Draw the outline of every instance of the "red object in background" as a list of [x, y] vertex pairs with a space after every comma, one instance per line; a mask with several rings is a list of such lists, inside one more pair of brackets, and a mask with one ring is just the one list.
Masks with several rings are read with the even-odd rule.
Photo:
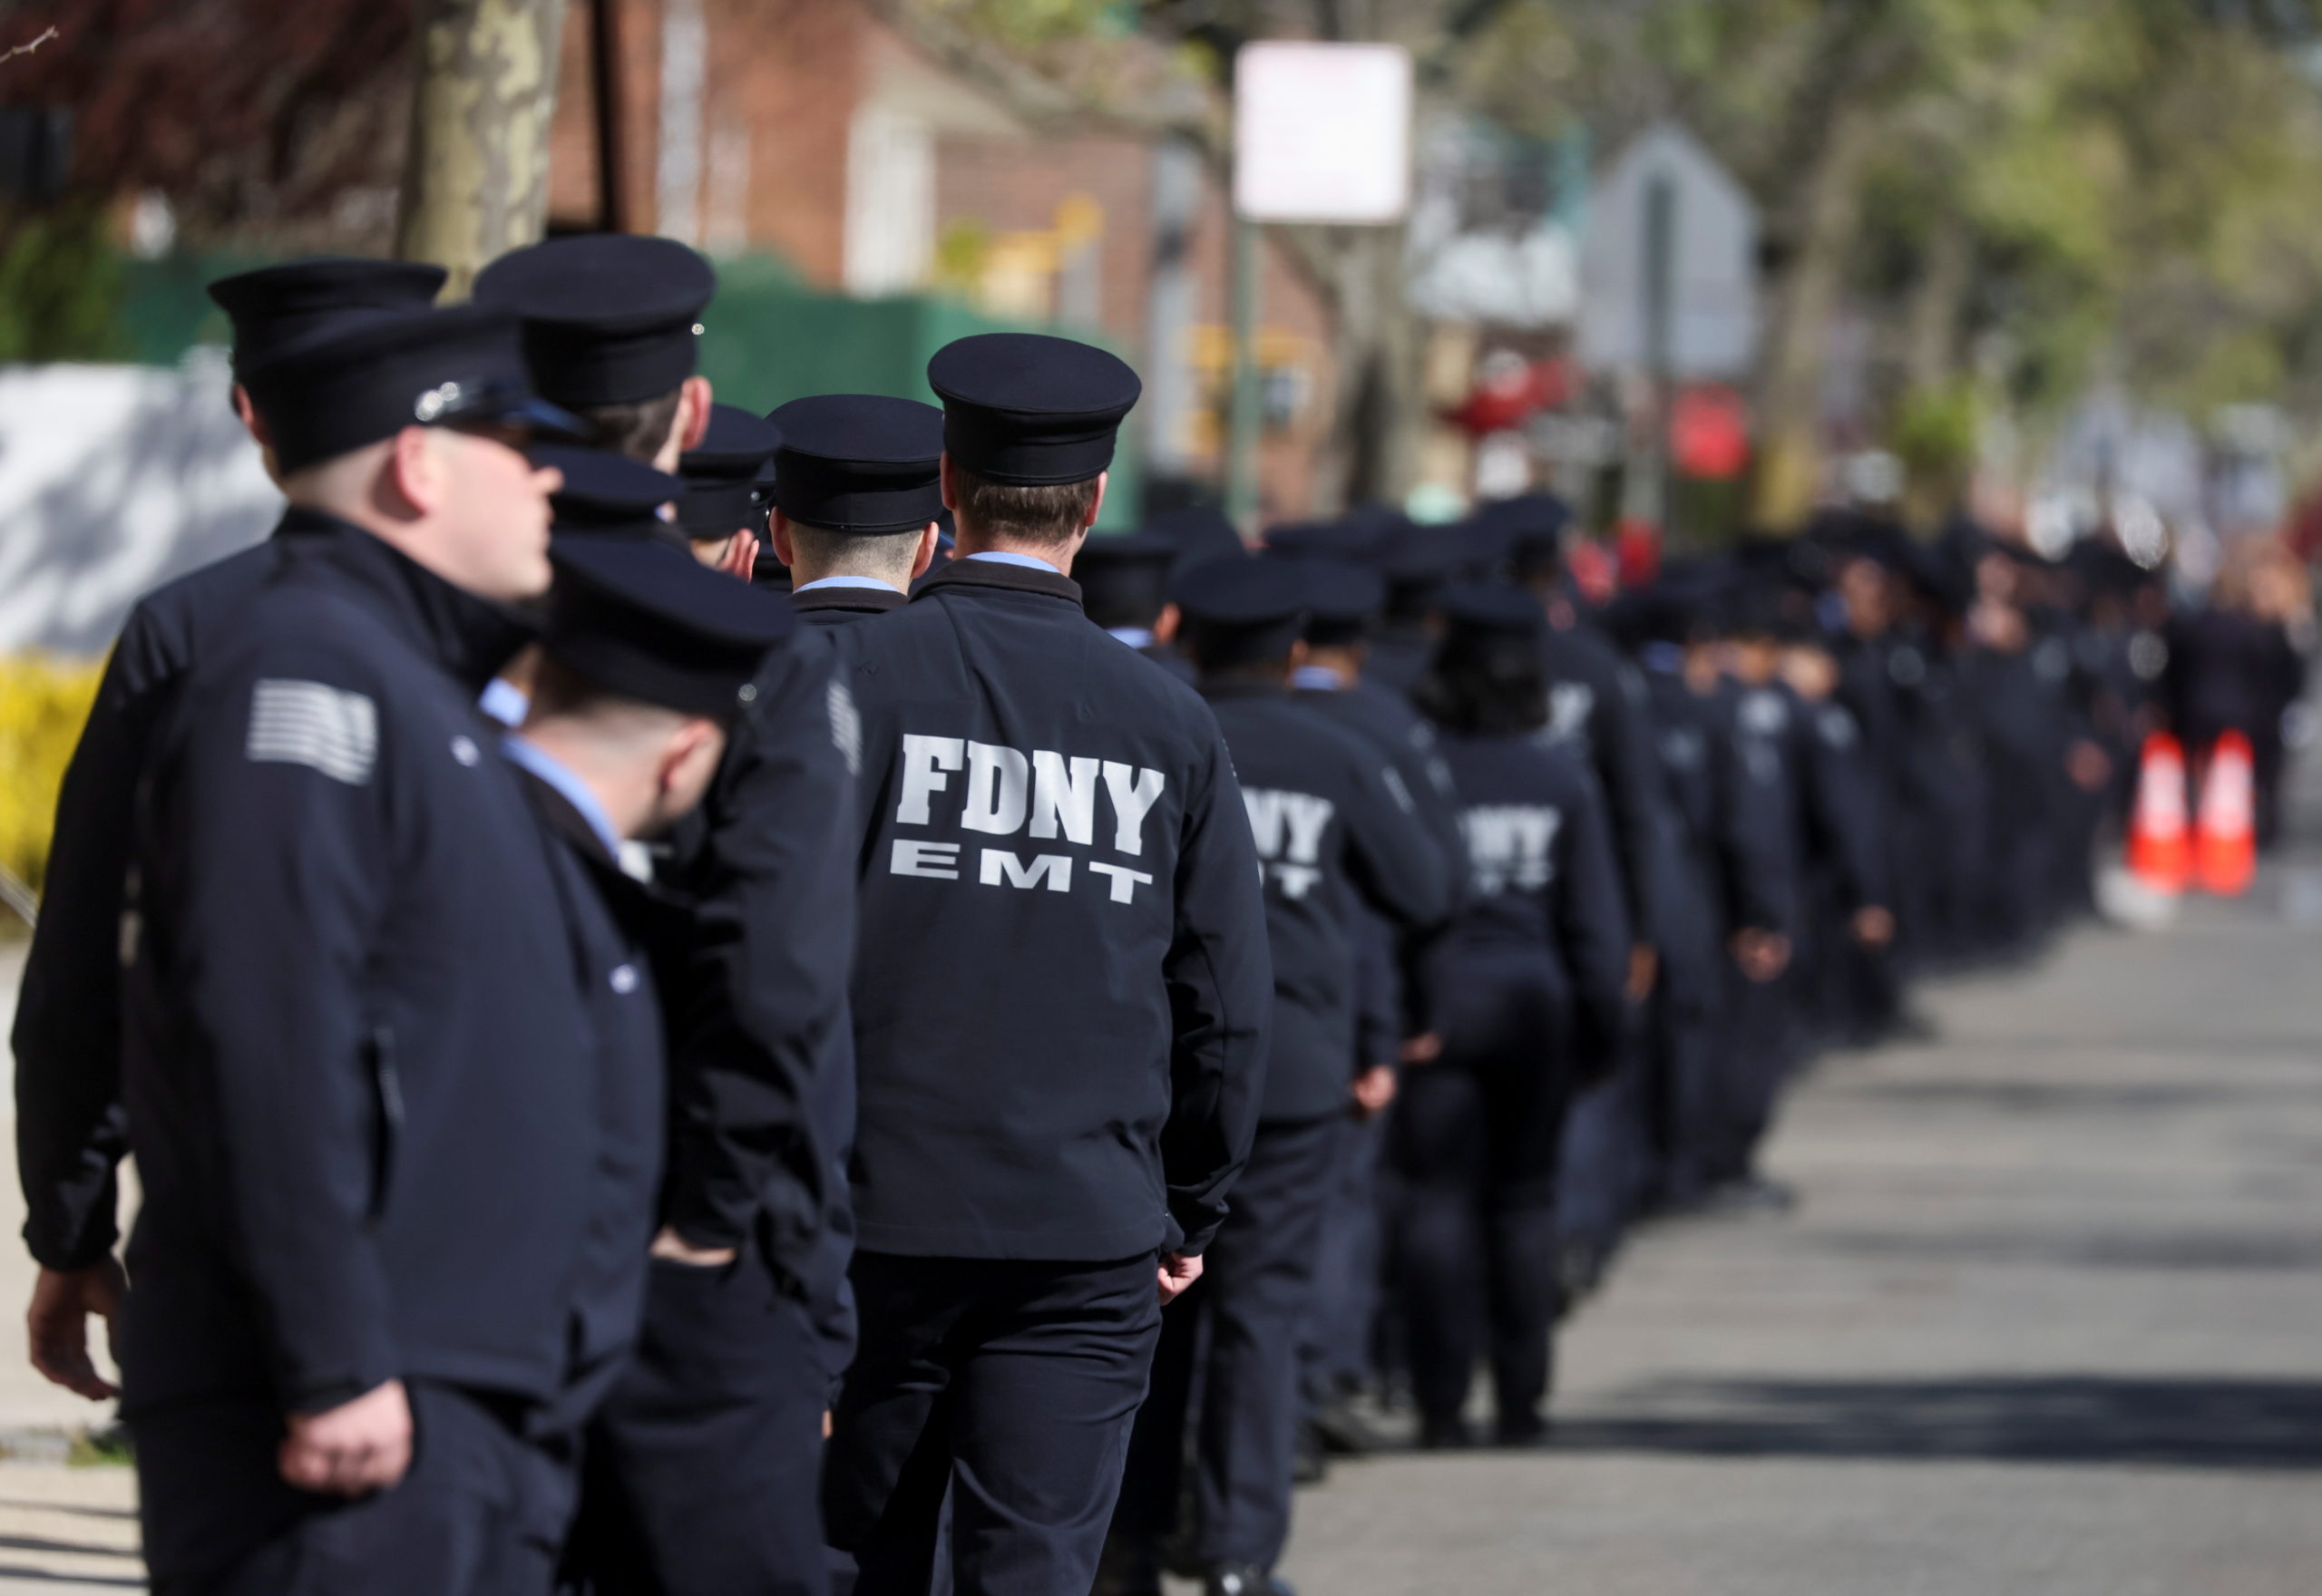
[[1637, 518], [1624, 518], [1615, 533], [1615, 553], [1619, 586], [1624, 589], [1637, 589], [1649, 585], [1659, 577], [1663, 541], [1658, 529]]
[[1722, 385], [1701, 385], [1681, 389], [1674, 398], [1670, 421], [1672, 461], [1679, 473], [1697, 479], [1729, 480], [1741, 474], [1748, 463], [1750, 450], [1747, 412], [1740, 394]]
[[2253, 749], [2246, 735], [2230, 729], [2219, 738], [2205, 760], [2200, 785], [2194, 853], [2197, 878], [2203, 890], [2220, 896], [2237, 896], [2249, 889], [2255, 872]]
[[1516, 428], [1542, 410], [1560, 408], [1569, 402], [1573, 388], [1572, 368], [1568, 360], [1559, 358], [1528, 362], [1511, 362], [1482, 375], [1459, 407], [1442, 413], [1445, 420], [1477, 437]]
[[1584, 598], [1593, 607], [1600, 607], [1611, 601], [1618, 589], [1618, 575], [1615, 559], [1604, 544], [1594, 540], [1581, 540], [1569, 545], [1566, 552], [1566, 569]]
[[2191, 874], [2192, 863], [2188, 836], [2186, 774], [2182, 746], [2173, 735], [2156, 731], [2146, 738], [2142, 755], [2139, 779], [2126, 838], [2127, 868], [2150, 889], [2173, 895], [2183, 891]]

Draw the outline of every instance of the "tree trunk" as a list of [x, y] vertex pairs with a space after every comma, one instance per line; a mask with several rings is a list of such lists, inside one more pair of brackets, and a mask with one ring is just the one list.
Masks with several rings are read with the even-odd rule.
[[550, 128], [557, 83], [566, 0], [424, 0], [410, 139], [398, 218], [396, 249], [401, 258], [434, 261], [450, 271], [446, 297], [464, 297], [476, 272], [499, 254], [541, 238], [546, 217]]
[[1400, 505], [1415, 482], [1427, 420], [1420, 384], [1423, 345], [1420, 324], [1404, 297], [1404, 232], [1400, 227], [1339, 229], [1334, 253], [1335, 390], [1331, 433], [1317, 462], [1312, 513], [1326, 516], [1374, 499]]
[[1960, 326], [1971, 285], [1974, 262], [1974, 232], [1956, 210], [1947, 210], [1937, 222], [1911, 294], [1905, 324], [1905, 364], [1907, 386], [1915, 391], [1937, 388], [1950, 382], [1957, 371]]

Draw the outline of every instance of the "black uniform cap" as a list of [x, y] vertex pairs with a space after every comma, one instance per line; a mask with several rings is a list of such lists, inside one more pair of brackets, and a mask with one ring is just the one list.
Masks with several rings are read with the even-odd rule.
[[1540, 633], [1546, 621], [1539, 603], [1526, 592], [1505, 587], [1464, 583], [1446, 589], [1438, 602], [1449, 637], [1486, 636], [1530, 637]]
[[1267, 554], [1296, 559], [1360, 562], [1372, 555], [1379, 537], [1372, 530], [1344, 521], [1307, 521], [1280, 524], [1267, 529], [1263, 535], [1263, 549]]
[[1087, 540], [1073, 560], [1072, 578], [1081, 587], [1084, 608], [1098, 625], [1109, 627], [1150, 627], [1169, 601], [1169, 578], [1178, 550], [1172, 540], [1147, 530], [1123, 535], [1093, 535]]
[[1424, 528], [1407, 525], [1393, 531], [1381, 545], [1375, 565], [1388, 584], [1390, 613], [1406, 620], [1426, 613], [1439, 589], [1471, 555], [1467, 538], [1452, 528]]
[[678, 523], [692, 537], [722, 538], [746, 528], [755, 531], [763, 526], [773, 457], [782, 437], [774, 424], [738, 406], [714, 404], [701, 443], [681, 455], [678, 473], [684, 480], [684, 493], [678, 507]]
[[1141, 394], [1141, 383], [1128, 365], [1107, 351], [1069, 339], [1038, 334], [993, 333], [957, 339], [934, 354], [926, 371], [929, 386], [943, 400], [944, 446], [959, 464], [989, 482], [1021, 486], [1067, 484], [1090, 480], [1109, 467], [1117, 429]]
[[1168, 540], [1176, 549], [1172, 569], [1172, 578], [1217, 558], [1242, 556], [1247, 550], [1233, 523], [1217, 508], [1190, 503], [1149, 515], [1139, 530]]
[[271, 266], [220, 278], [207, 286], [208, 296], [227, 314], [233, 329], [232, 365], [238, 378], [283, 348], [381, 313], [424, 308], [432, 305], [447, 277], [444, 268], [424, 263], [352, 258], [317, 258]]
[[1489, 529], [1494, 561], [1505, 563], [1514, 579], [1526, 581], [1555, 563], [1564, 531], [1570, 520], [1570, 508], [1559, 495], [1537, 491], [1487, 502], [1477, 510], [1473, 525]]
[[1301, 637], [1306, 601], [1306, 581], [1294, 562], [1233, 557], [1212, 560], [1182, 574], [1173, 582], [1172, 596], [1185, 616], [1190, 647], [1205, 670], [1286, 657]]
[[1305, 638], [1316, 647], [1345, 647], [1360, 641], [1366, 636], [1384, 608], [1386, 591], [1383, 579], [1373, 570], [1332, 560], [1315, 560], [1297, 562], [1296, 568], [1305, 585], [1306, 612]]
[[920, 531], [941, 514], [940, 461], [944, 446], [944, 414], [922, 403], [882, 394], [833, 394], [801, 398], [779, 407], [767, 418], [781, 433], [772, 502], [785, 517], [812, 528], [854, 534], [897, 534]]
[[629, 458], [607, 451], [570, 446], [536, 447], [531, 453], [535, 464], [558, 468], [564, 479], [561, 486], [551, 496], [552, 530], [558, 534], [620, 535], [673, 540], [677, 530], [659, 515], [661, 507], [678, 498], [686, 486], [679, 478]]
[[550, 594], [541, 645], [550, 657], [610, 693], [694, 715], [727, 719], [747, 708], [757, 693], [753, 683], [769, 650], [787, 637], [796, 624], [791, 606], [780, 596], [703, 566], [685, 551], [659, 540], [627, 538], [557, 539], [551, 550], [557, 574]]
[[579, 419], [538, 397], [530, 384], [514, 317], [488, 307], [464, 305], [382, 313], [287, 346], [243, 375], [254, 406], [266, 417], [278, 468], [284, 474], [387, 438], [407, 426], [497, 423], [524, 426], [543, 436], [574, 438], [585, 430]]
[[525, 351], [541, 394], [568, 408], [589, 409], [651, 400], [679, 387], [696, 370], [700, 316], [716, 291], [716, 274], [706, 258], [681, 243], [658, 237], [590, 235], [553, 239], [512, 251], [487, 266], [474, 282], [475, 301], [511, 309], [523, 319]]

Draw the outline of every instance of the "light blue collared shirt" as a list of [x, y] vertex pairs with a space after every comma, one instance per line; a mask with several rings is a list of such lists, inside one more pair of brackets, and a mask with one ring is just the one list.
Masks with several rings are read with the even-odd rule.
[[582, 816], [610, 854], [617, 861], [623, 858], [624, 842], [594, 793], [580, 777], [536, 744], [512, 732], [502, 737], [502, 752], [508, 758], [551, 786]]
[[849, 574], [838, 574], [814, 580], [792, 589], [794, 593], [836, 588], [881, 589], [889, 592], [901, 591], [890, 583], [873, 578]]
[[1154, 633], [1150, 628], [1132, 627], [1108, 628], [1110, 636], [1134, 648], [1143, 649], [1152, 646], [1155, 640]]
[[520, 727], [529, 713], [529, 696], [505, 679], [495, 678], [483, 688], [478, 701], [478, 707], [488, 716], [510, 728]]
[[966, 560], [990, 561], [1048, 571], [1053, 574], [1062, 574], [1060, 569], [1051, 562], [1029, 555], [1010, 551], [981, 551], [962, 557]]
[[1337, 671], [1328, 667], [1310, 665], [1299, 666], [1293, 672], [1291, 680], [1292, 686], [1296, 689], [1335, 691], [1344, 690], [1345, 686]]

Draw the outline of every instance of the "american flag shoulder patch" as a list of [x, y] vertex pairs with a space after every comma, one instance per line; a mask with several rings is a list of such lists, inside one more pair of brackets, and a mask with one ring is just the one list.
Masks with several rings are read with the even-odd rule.
[[268, 678], [255, 683], [244, 753], [250, 762], [301, 764], [351, 786], [367, 783], [375, 766], [377, 749], [377, 718], [375, 702], [366, 694], [306, 680]]

